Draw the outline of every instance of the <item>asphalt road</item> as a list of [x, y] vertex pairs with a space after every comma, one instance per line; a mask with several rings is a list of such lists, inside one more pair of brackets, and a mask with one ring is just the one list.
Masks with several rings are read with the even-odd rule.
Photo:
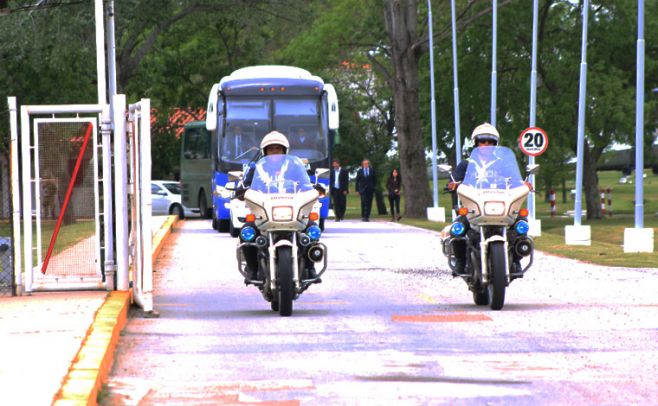
[[381, 404], [655, 404], [658, 397], [658, 269], [606, 268], [539, 254], [531, 272], [508, 288], [505, 307], [499, 312], [474, 305], [464, 282], [451, 277], [436, 233], [391, 223], [329, 222], [322, 240], [328, 245], [329, 267], [321, 284], [313, 286], [294, 303], [293, 317], [284, 318], [274, 313], [255, 287], [246, 287], [235, 267], [234, 238], [212, 231], [207, 220], [186, 220], [174, 231], [155, 266], [156, 283], [155, 306], [161, 318], [147, 319], [134, 310], [120, 341], [112, 373], [102, 396], [102, 404]]

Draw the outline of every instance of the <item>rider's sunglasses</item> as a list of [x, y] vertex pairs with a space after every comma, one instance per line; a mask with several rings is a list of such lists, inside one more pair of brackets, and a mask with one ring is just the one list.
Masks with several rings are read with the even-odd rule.
[[487, 139], [483, 139], [478, 141], [478, 145], [486, 144], [489, 145], [495, 145], [495, 141]]

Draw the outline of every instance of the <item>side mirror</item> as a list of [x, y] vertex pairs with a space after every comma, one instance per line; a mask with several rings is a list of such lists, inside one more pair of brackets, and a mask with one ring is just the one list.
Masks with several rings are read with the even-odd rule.
[[214, 131], [217, 127], [217, 122], [218, 114], [216, 108], [218, 100], [218, 96], [219, 84], [217, 83], [212, 86], [209, 96], [208, 101], [206, 115], [206, 129], [210, 131]]
[[452, 167], [451, 165], [443, 164], [439, 164], [438, 167], [439, 171], [443, 173], [451, 172], [452, 171]]
[[528, 164], [526, 168], [527, 176], [533, 175], [537, 173], [539, 170], [539, 164]]
[[229, 171], [228, 176], [229, 174], [229, 181], [237, 181], [242, 179], [243, 177], [243, 172], [241, 171]]
[[330, 173], [330, 169], [326, 168], [317, 168], [315, 171], [315, 175], [316, 179], [321, 178], [328, 178]]
[[235, 191], [237, 187], [237, 182], [235, 181], [230, 181], [225, 184], [225, 189], [231, 191]]

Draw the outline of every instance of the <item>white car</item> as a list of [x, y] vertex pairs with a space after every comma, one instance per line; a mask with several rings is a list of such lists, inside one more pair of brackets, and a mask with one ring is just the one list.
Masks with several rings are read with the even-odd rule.
[[152, 207], [152, 215], [177, 215], [181, 220], [193, 212], [181, 204], [181, 190], [180, 183], [176, 181], [160, 180], [153, 180], [151, 183]]

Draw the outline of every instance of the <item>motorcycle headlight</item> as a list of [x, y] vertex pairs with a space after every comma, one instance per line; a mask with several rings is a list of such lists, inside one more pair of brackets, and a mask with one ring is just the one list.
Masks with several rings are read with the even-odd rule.
[[256, 231], [254, 227], [248, 226], [244, 226], [240, 231], [240, 237], [243, 241], [250, 242], [254, 240], [256, 236]]
[[277, 206], [272, 208], [272, 217], [273, 221], [292, 221], [293, 217], [293, 208], [290, 206]]
[[484, 209], [485, 216], [486, 215], [503, 215], [505, 211], [505, 206], [504, 202], [492, 201], [488, 201], [490, 202], [485, 202]]
[[321, 235], [321, 231], [320, 227], [316, 225], [312, 225], [307, 229], [306, 233], [311, 239], [311, 240], [315, 241], [319, 239]]
[[515, 225], [515, 231], [520, 235], [524, 235], [528, 233], [529, 229], [529, 225], [526, 221], [522, 220], [519, 220]]
[[457, 221], [452, 224], [450, 231], [451, 235], [456, 236], [461, 236], [465, 233], [466, 229], [466, 228], [462, 222]]

